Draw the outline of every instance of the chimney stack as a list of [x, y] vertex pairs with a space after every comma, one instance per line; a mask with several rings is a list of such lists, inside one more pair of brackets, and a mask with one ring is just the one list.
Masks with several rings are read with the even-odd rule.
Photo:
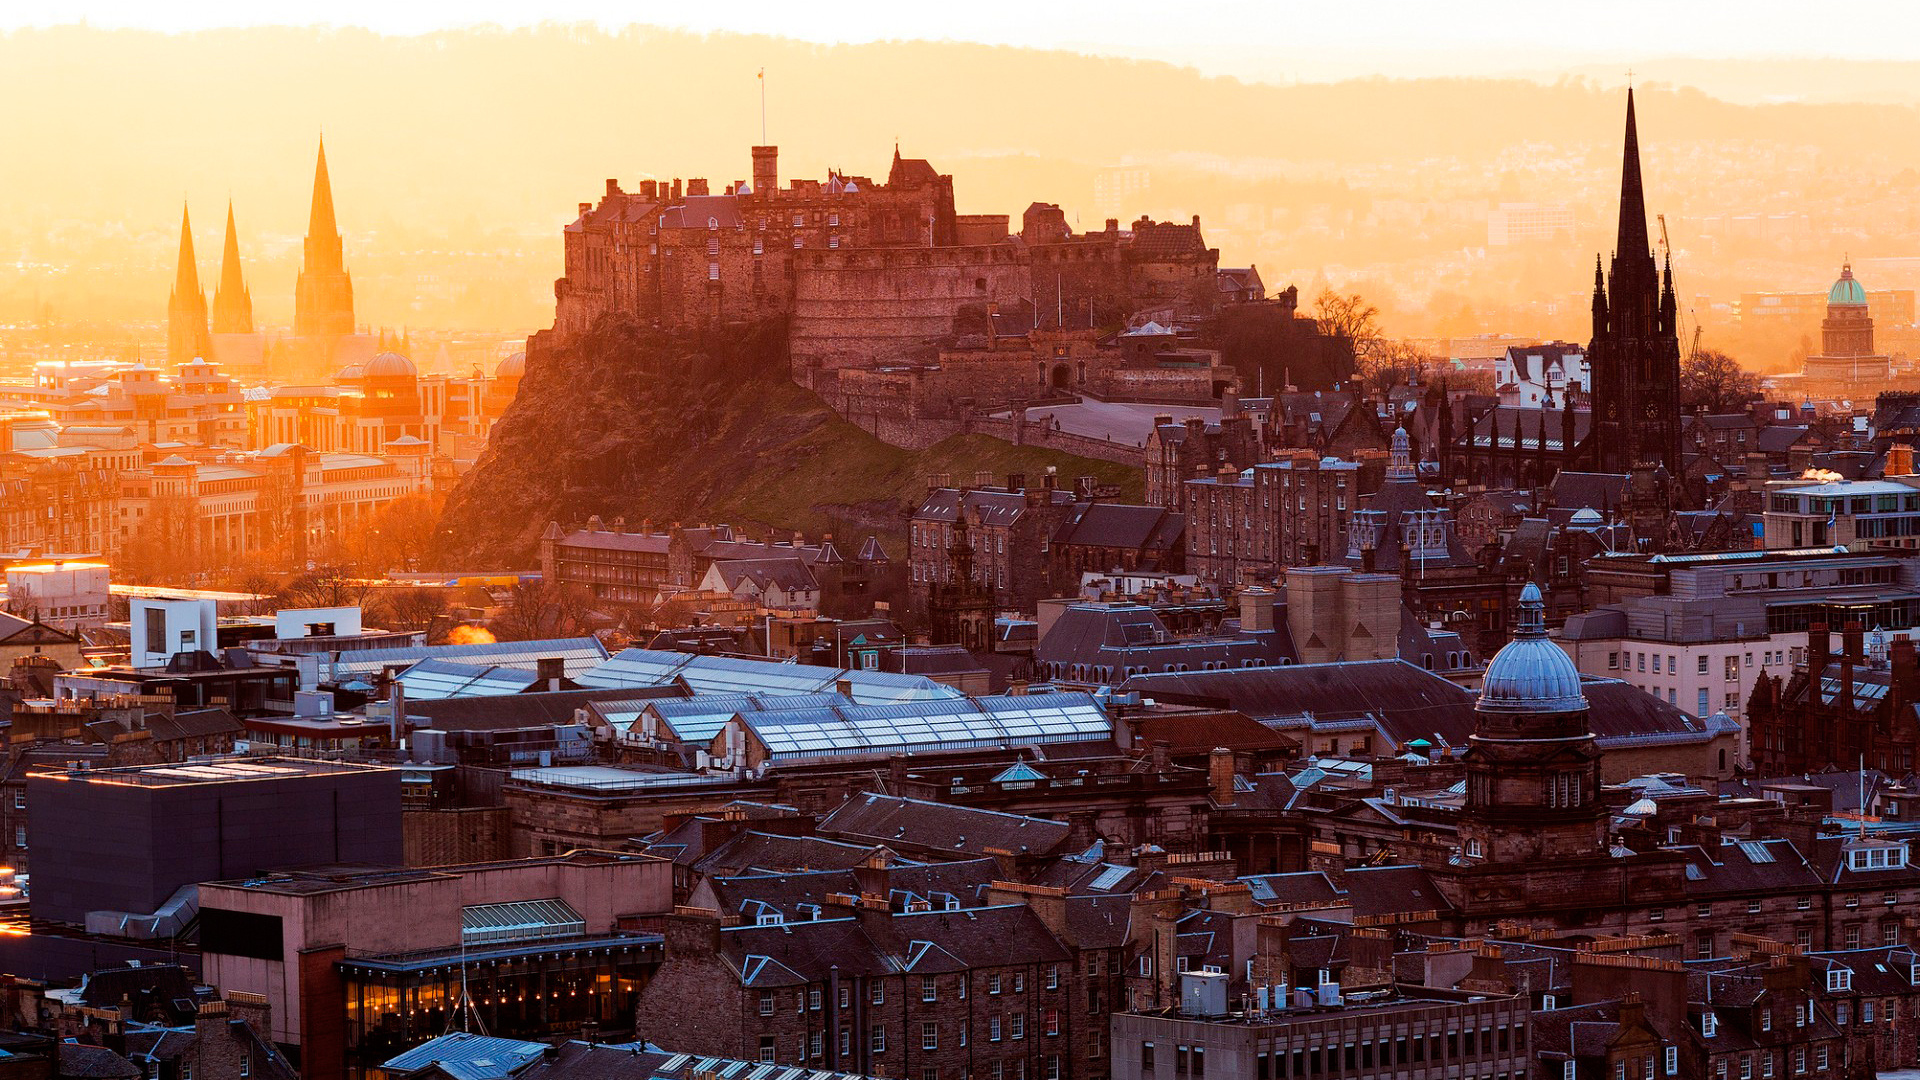
[[1211, 792], [1216, 806], [1232, 806], [1235, 801], [1235, 755], [1229, 748], [1216, 747], [1209, 753], [1209, 772]]

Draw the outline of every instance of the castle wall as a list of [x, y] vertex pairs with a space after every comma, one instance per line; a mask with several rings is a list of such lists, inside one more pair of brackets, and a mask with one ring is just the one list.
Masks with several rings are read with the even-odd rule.
[[1029, 295], [1031, 278], [1021, 251], [1011, 244], [970, 247], [809, 251], [797, 253], [790, 344], [794, 375], [800, 384], [820, 389], [819, 373], [899, 358], [917, 348], [933, 345], [952, 334], [954, 317], [962, 305], [989, 302], [1010, 304]]

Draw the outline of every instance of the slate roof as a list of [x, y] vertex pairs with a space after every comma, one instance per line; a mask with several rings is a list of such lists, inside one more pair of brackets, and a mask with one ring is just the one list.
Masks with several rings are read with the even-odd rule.
[[744, 582], [750, 581], [762, 592], [776, 585], [786, 593], [819, 591], [820, 584], [804, 560], [797, 556], [718, 560], [713, 564], [729, 592], [739, 590]]
[[1148, 715], [1132, 724], [1137, 745], [1151, 746], [1165, 741], [1173, 755], [1204, 754], [1217, 746], [1237, 750], [1281, 751], [1298, 748], [1299, 743], [1244, 715], [1229, 711], [1212, 711], [1198, 714]]
[[239, 735], [245, 731], [245, 726], [223, 707], [174, 713], [173, 715], [155, 714], [146, 718], [146, 725], [155, 740], [164, 741], [225, 735]]
[[56, 1075], [62, 1077], [84, 1078], [88, 1080], [130, 1080], [143, 1076], [143, 1070], [107, 1047], [63, 1042], [57, 1045]]
[[1010, 956], [1035, 964], [1064, 963], [1072, 956], [1028, 905], [1013, 904], [960, 910], [894, 914], [884, 919], [833, 919], [768, 926], [727, 927], [721, 931], [721, 954], [744, 986], [773, 987], [825, 982], [837, 972], [843, 976], [949, 972], [975, 967], [1002, 967]]
[[751, 874], [797, 874], [808, 871], [842, 870], [863, 864], [879, 850], [875, 845], [855, 844], [808, 836], [793, 836], [755, 831], [746, 831], [719, 845], [692, 865], [698, 873], [711, 876]]
[[446, 731], [510, 730], [575, 723], [575, 710], [595, 704], [685, 698], [685, 691], [675, 686], [548, 691], [481, 697], [451, 698], [420, 701], [408, 698], [405, 705], [409, 718], [426, 727]]
[[1402, 660], [1370, 661], [1143, 675], [1126, 680], [1120, 689], [1167, 702], [1230, 707], [1263, 722], [1311, 716], [1317, 721], [1369, 717], [1400, 745], [1421, 738], [1461, 748], [1476, 726], [1472, 694], [1439, 676]]
[[[1026, 495], [1022, 492], [1013, 492], [966, 489], [964, 504], [967, 510], [978, 513], [980, 524], [987, 526], [1009, 526], [1026, 510]], [[928, 492], [913, 516], [915, 520], [950, 522], [957, 521], [962, 503], [962, 489], [942, 488]], [[1074, 502], [1073, 492], [1056, 488], [1051, 494], [1052, 505], [1068, 505]]]
[[1674, 848], [1688, 860], [1685, 876], [1688, 895], [1701, 897], [1759, 892], [1812, 892], [1821, 886], [1820, 877], [1791, 843], [1785, 840], [1750, 840], [1708, 848], [1692, 845]]
[[890, 848], [982, 856], [996, 850], [1019, 854], [1043, 855], [1056, 853], [1071, 831], [1067, 823], [872, 793], [854, 795], [820, 822], [820, 833], [886, 845]]
[[1562, 470], [1554, 476], [1549, 501], [1550, 505], [1564, 509], [1591, 508], [1603, 514], [1618, 510], [1624, 503], [1629, 480], [1628, 475], [1585, 472], [1571, 472]]
[[1180, 547], [1184, 536], [1185, 516], [1163, 507], [1094, 502], [1075, 504], [1054, 534], [1053, 543], [1092, 547], [1101, 547], [1163, 553]]
[[[1247, 632], [1228, 629], [1210, 636], [1180, 637], [1171, 632], [1152, 607], [1140, 604], [1086, 602], [1065, 606], [1036, 647], [1036, 657], [1040, 662], [1093, 669], [1111, 668], [1114, 675], [1124, 679], [1127, 669], [1166, 669], [1182, 663], [1196, 670], [1208, 664], [1223, 663], [1237, 669], [1249, 661], [1275, 666], [1298, 657], [1284, 618], [1276, 617], [1274, 631]], [[1105, 672], [1088, 671], [1085, 677], [1104, 680]]]

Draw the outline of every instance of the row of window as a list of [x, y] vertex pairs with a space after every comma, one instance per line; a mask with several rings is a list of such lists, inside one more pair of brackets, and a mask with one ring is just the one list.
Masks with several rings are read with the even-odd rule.
[[[986, 992], [990, 995], [999, 995], [1009, 990], [1016, 994], [1024, 994], [1027, 988], [1025, 971], [1015, 971], [1008, 977], [995, 972], [986, 976]], [[824, 1000], [822, 988], [814, 987], [804, 991], [794, 991], [794, 1001], [797, 1012], [822, 1010]], [[938, 1001], [938, 984], [936, 975], [923, 975], [920, 984], [920, 1001], [927, 1002]], [[1059, 965], [1050, 965], [1041, 975], [1042, 985], [1049, 990], [1059, 989], [1061, 974]], [[772, 991], [762, 991], [759, 1000], [759, 1014], [765, 1016], [774, 1015], [777, 995]], [[887, 999], [885, 982], [875, 981], [869, 985], [869, 999], [872, 1005], [884, 1005]], [[847, 985], [838, 988], [838, 1008], [850, 1009], [852, 990]], [[955, 982], [958, 999], [965, 1000], [968, 996], [969, 980], [963, 976]], [[762, 921], [762, 925], [777, 924], [782, 920], [775, 915], [770, 923]], [[949, 905], [948, 910], [956, 910], [958, 905], [956, 900]]]
[[[1006, 1069], [1007, 1062], [1000, 1060], [991, 1061], [984, 1072], [988, 1080], [1027, 1080], [1027, 1060], [1023, 1057], [1011, 1061], [1011, 1070]], [[817, 1060], [824, 1057], [821, 1033], [815, 1032], [801, 1040], [796, 1049], [797, 1061]], [[1062, 1073], [1060, 1054], [1047, 1054], [1040, 1059], [1042, 1080], [1060, 1080]], [[776, 1036], [762, 1035], [759, 1042], [759, 1061], [773, 1065], [778, 1059], [778, 1046]], [[885, 1026], [875, 1025], [870, 1031], [869, 1046], [872, 1053], [886, 1053], [888, 1044]], [[937, 1026], [931, 1024], [923, 1024], [922, 1050], [939, 1050]], [[839, 1033], [839, 1055], [849, 1058], [852, 1054], [852, 1029], [842, 1028]], [[923, 1080], [941, 1080], [939, 1068], [927, 1067], [921, 1073]], [[958, 1047], [967, 1047], [966, 1027], [959, 1027]], [[1000, 1038], [997, 1031], [991, 1036], [995, 1042]]]

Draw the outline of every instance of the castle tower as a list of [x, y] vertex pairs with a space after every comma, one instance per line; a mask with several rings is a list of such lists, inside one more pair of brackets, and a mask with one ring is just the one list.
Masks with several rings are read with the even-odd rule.
[[355, 326], [351, 280], [344, 266], [342, 241], [337, 228], [323, 141], [317, 159], [308, 233], [305, 240], [303, 266], [297, 278], [295, 305], [295, 334], [302, 338], [321, 339], [353, 334]]
[[212, 357], [206, 300], [199, 283], [188, 212], [184, 204], [176, 278], [168, 303], [168, 337], [167, 358], [170, 365], [188, 364], [196, 359]]
[[1628, 94], [1617, 239], [1611, 266], [1603, 285], [1598, 263], [1593, 298], [1593, 335], [1588, 355], [1592, 373], [1594, 421], [1577, 457], [1582, 465], [1595, 471], [1623, 474], [1639, 463], [1655, 463], [1677, 477], [1681, 473], [1677, 312], [1669, 255], [1664, 284], [1648, 240], [1632, 90]]
[[221, 273], [216, 289], [212, 311], [212, 332], [218, 334], [250, 334], [254, 332], [250, 294], [244, 281], [240, 260], [233, 209], [230, 199], [224, 244]]
[[1515, 636], [1489, 663], [1477, 708], [1477, 724], [1465, 755], [1467, 799], [1459, 824], [1463, 861], [1515, 865], [1603, 855], [1607, 850], [1607, 812], [1600, 799], [1600, 753], [1588, 722], [1588, 708], [1579, 673], [1569, 656], [1546, 635], [1542, 591], [1530, 582], [1520, 596]]

